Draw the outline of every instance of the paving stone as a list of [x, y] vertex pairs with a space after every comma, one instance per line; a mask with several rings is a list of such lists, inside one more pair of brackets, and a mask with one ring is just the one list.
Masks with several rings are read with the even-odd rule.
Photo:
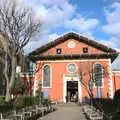
[[82, 112], [81, 107], [73, 103], [69, 103], [65, 104], [58, 105], [57, 104], [58, 110], [45, 116], [41, 119], [40, 118], [37, 120], [87, 120], [84, 115], [83, 113], [82, 115]]

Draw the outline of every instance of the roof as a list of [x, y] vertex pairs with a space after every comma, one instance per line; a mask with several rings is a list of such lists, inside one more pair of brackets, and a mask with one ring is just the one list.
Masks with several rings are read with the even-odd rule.
[[40, 60], [67, 60], [72, 59], [70, 60], [79, 59], [102, 59], [111, 58], [111, 62], [115, 61], [113, 60], [119, 55], [116, 53], [106, 53], [102, 54], [74, 54], [70, 55], [72, 54], [62, 55], [49, 55], [45, 56], [41, 55], [32, 55], [28, 57], [34, 62]]
[[[86, 37], [82, 36], [81, 35], [76, 33], [71, 32], [69, 33], [68, 33], [64, 35], [59, 37], [53, 41], [50, 42], [33, 51], [28, 55], [29, 59], [30, 59], [35, 62], [35, 61], [40, 60], [61, 60], [66, 59], [64, 60], [71, 59], [103, 59], [110, 58], [112, 62], [115, 60], [118, 55], [118, 53], [115, 49], [108, 47], [107, 46], [90, 39]], [[86, 44], [90, 46], [94, 46], [93, 47], [103, 51], [105, 53], [97, 54], [71, 54], [73, 55], [69, 54], [65, 55], [64, 54], [56, 55], [44, 55], [40, 54], [59, 44], [68, 40], [69, 39], [74, 39], [78, 41]]]
[[68, 33], [64, 35], [59, 37], [53, 41], [50, 42], [46, 44], [41, 46], [41, 47], [36, 49], [30, 53], [28, 54], [31, 55], [37, 55], [44, 52], [53, 47], [59, 44], [68, 40], [69, 39], [74, 39], [80, 42], [82, 42], [94, 47], [95, 48], [96, 48], [105, 52], [109, 53], [110, 51], [110, 53], [113, 52], [118, 52], [116, 50], [107, 46], [97, 42], [93, 40], [83, 36], [77, 33], [71, 32]]

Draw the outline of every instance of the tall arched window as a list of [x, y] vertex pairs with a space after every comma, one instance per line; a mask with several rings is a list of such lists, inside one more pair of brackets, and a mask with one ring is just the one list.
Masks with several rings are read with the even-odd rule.
[[51, 70], [50, 72], [50, 66], [49, 65], [45, 65], [43, 69], [43, 87], [50, 87], [50, 74]]
[[94, 64], [94, 77], [95, 83], [95, 87], [102, 87], [103, 85], [102, 84], [103, 72], [102, 65], [100, 64]]

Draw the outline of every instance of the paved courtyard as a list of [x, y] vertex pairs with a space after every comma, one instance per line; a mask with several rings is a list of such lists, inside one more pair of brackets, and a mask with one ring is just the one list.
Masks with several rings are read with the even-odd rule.
[[66, 103], [68, 104], [58, 105], [57, 104], [58, 110], [54, 112], [47, 115], [41, 119], [37, 119], [40, 120], [86, 120], [85, 115], [84, 117], [84, 113], [83, 115], [82, 112], [81, 107], [73, 103]]

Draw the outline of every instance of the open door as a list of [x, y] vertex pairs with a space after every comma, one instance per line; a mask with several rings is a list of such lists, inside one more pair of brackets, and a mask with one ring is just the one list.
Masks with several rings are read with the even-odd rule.
[[78, 81], [67, 81], [67, 102], [77, 102], [78, 100]]

